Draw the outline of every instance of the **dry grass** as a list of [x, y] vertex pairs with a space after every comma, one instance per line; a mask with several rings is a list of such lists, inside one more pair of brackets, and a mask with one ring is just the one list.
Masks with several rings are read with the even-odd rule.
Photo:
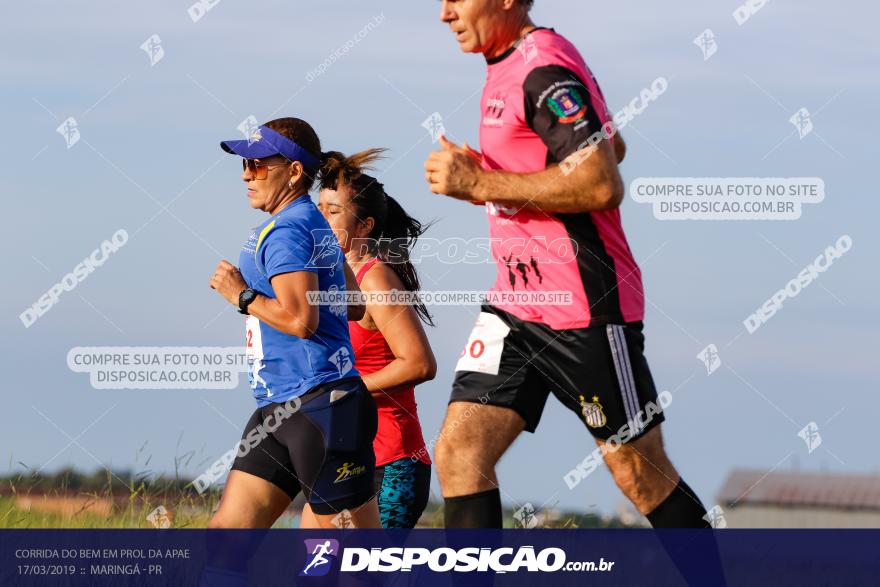
[[219, 500], [219, 493], [210, 491], [200, 495], [187, 486], [186, 481], [147, 477], [137, 474], [115, 473], [106, 469], [87, 476], [68, 470], [55, 475], [23, 474], [0, 481], [0, 528], [156, 528], [148, 517], [161, 505], [167, 513], [167, 517], [175, 528], [206, 527]]

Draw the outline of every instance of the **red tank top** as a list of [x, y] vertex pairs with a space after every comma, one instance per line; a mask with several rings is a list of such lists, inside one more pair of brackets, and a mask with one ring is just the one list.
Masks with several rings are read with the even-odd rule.
[[[374, 450], [376, 457], [376, 466], [381, 466], [400, 459], [413, 457], [426, 464], [432, 464], [423, 439], [414, 393], [414, 386], [406, 389], [387, 394], [381, 393], [374, 395], [378, 412], [378, 428], [374, 443]], [[354, 321], [349, 321], [350, 338], [355, 355], [355, 367], [363, 376], [379, 371], [395, 359], [394, 355], [381, 332], [377, 330], [369, 330]], [[359, 285], [364, 276], [380, 259], [375, 258], [366, 262], [361, 268], [356, 277]]]

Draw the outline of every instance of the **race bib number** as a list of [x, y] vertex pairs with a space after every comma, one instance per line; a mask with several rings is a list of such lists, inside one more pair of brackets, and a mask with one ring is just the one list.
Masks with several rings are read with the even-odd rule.
[[249, 315], [246, 320], [246, 357], [251, 360], [258, 358], [263, 359], [263, 352], [260, 326], [259, 321], [256, 317]]
[[255, 390], [259, 383], [262, 387], [266, 387], [265, 381], [260, 376], [260, 371], [263, 367], [262, 361], [263, 357], [263, 351], [260, 324], [259, 320], [255, 317], [249, 315], [246, 320], [246, 356], [249, 367], [249, 380], [251, 388]]
[[498, 374], [505, 339], [511, 329], [495, 314], [482, 312], [479, 316], [456, 366], [456, 371], [471, 371], [494, 375]]

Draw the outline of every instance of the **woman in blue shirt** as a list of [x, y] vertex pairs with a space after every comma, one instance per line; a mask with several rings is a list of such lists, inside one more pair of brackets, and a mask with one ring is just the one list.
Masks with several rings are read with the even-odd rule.
[[[243, 158], [243, 174], [251, 207], [271, 215], [247, 239], [240, 254], [239, 268], [221, 260], [209, 285], [246, 316], [246, 342], [250, 383], [258, 407], [247, 424], [218, 509], [209, 527], [218, 528], [269, 528], [299, 492], [303, 491], [320, 527], [339, 527], [341, 516], [348, 527], [380, 527], [372, 485], [375, 463], [372, 444], [376, 431], [376, 406], [355, 368], [347, 321], [363, 314], [363, 306], [349, 309], [342, 294], [357, 284], [332, 231], [308, 195], [320, 168], [321, 146], [312, 126], [297, 118], [279, 118], [259, 127], [245, 140], [224, 141], [220, 147]], [[318, 302], [309, 299], [309, 292], [318, 292], [329, 298]]]

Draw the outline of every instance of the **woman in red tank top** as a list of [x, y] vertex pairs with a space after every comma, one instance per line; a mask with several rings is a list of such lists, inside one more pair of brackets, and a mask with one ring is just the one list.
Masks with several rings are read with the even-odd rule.
[[431, 464], [421, 431], [413, 387], [436, 376], [436, 363], [421, 321], [434, 325], [426, 308], [422, 303], [404, 304], [378, 299], [382, 293], [393, 290], [415, 292], [419, 290], [418, 276], [408, 256], [411, 248], [424, 229], [420, 222], [410, 217], [394, 199], [386, 194], [381, 183], [363, 171], [382, 154], [382, 149], [372, 149], [348, 157], [336, 152], [324, 154], [319, 208], [334, 231], [364, 293], [368, 296], [366, 314], [362, 320], [348, 322], [355, 356], [355, 366], [376, 401], [379, 421], [374, 447], [376, 458], [376, 488], [382, 522], [385, 527], [414, 527], [426, 506], [429, 496]]

